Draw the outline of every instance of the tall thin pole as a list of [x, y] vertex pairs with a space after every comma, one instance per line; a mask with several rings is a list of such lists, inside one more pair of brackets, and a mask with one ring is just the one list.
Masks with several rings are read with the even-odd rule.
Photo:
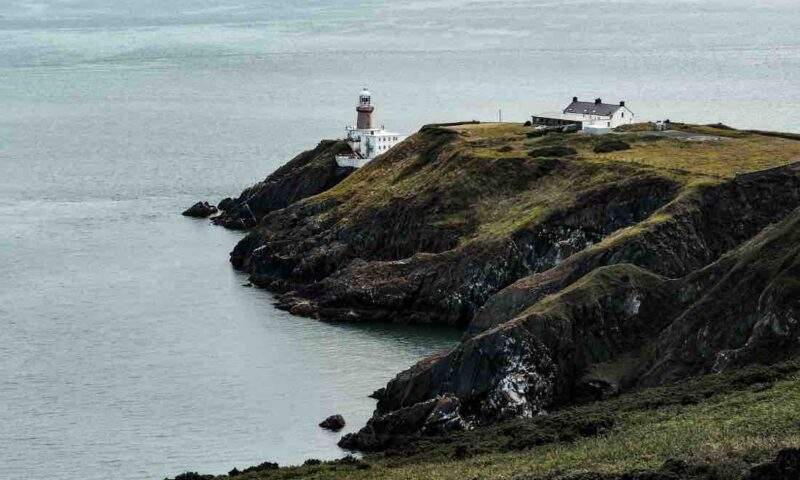
[[499, 123], [502, 123], [502, 109], [499, 109], [498, 112]]

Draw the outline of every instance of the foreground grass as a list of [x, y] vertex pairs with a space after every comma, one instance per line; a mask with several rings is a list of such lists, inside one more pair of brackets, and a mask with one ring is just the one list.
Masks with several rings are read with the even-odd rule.
[[383, 469], [380, 476], [384, 478], [418, 478], [441, 479], [472, 478], [510, 478], [517, 474], [543, 475], [555, 472], [597, 471], [607, 473], [619, 473], [636, 469], [656, 468], [670, 457], [715, 463], [740, 458], [756, 460], [766, 459], [779, 447], [800, 444], [800, 383], [796, 377], [780, 383], [765, 392], [742, 392], [728, 395], [701, 405], [663, 408], [657, 411], [639, 411], [620, 415], [618, 425], [605, 435], [569, 443], [540, 447], [526, 452], [482, 455], [463, 462], [447, 462], [410, 465], [395, 469]]
[[[640, 469], [655, 469], [672, 457], [695, 463], [725, 464], [734, 462], [755, 463], [769, 459], [780, 448], [800, 445], [800, 363], [787, 363], [773, 368], [757, 367], [723, 375], [710, 375], [669, 387], [655, 388], [609, 400], [556, 412], [552, 416], [517, 420], [444, 438], [428, 439], [406, 451], [366, 457], [364, 461], [326, 463], [248, 473], [235, 477], [245, 479], [279, 479], [298, 478], [321, 479], [510, 479], [520, 475], [543, 477], [559, 474], [585, 472], [620, 473]], [[573, 420], [586, 425], [587, 419], [601, 420], [608, 428], [577, 435], [569, 432]], [[462, 454], [452, 454], [460, 449]]]

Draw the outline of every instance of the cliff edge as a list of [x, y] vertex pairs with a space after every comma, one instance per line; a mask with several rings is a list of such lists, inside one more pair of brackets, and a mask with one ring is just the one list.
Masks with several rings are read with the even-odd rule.
[[299, 200], [315, 195], [331, 188], [355, 170], [349, 167], [338, 167], [334, 155], [349, 152], [350, 148], [344, 141], [330, 140], [323, 140], [313, 149], [301, 153], [261, 181], [243, 191], [235, 198], [227, 198], [220, 202], [219, 207], [222, 213], [212, 219], [213, 223], [231, 229], [242, 230], [254, 227], [265, 214], [285, 207]]

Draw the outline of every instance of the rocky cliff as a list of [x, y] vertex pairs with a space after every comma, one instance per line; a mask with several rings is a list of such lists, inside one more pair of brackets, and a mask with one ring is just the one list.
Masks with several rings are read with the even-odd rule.
[[[636, 387], [650, 386], [751, 363], [770, 363], [795, 355], [798, 344], [798, 242], [800, 216], [800, 142], [790, 138], [718, 128], [678, 125], [679, 131], [655, 134], [631, 132], [607, 138], [556, 133], [543, 136], [518, 124], [429, 126], [326, 191], [273, 211], [266, 207], [259, 223], [230, 255], [234, 266], [249, 272], [254, 283], [283, 293], [279, 304], [293, 313], [338, 321], [385, 321], [458, 324], [468, 329], [463, 342], [451, 351], [421, 361], [386, 385], [371, 423], [341, 443], [349, 448], [380, 449], [395, 435], [425, 435], [544, 413], [558, 406], [611, 396]], [[626, 148], [602, 148], [610, 139]]]
[[348, 145], [344, 141], [323, 140], [313, 149], [300, 154], [275, 171], [262, 181], [246, 189], [237, 197], [223, 200], [219, 205], [222, 214], [212, 219], [213, 223], [232, 229], [245, 229], [255, 226], [265, 214], [285, 207], [297, 201], [320, 193], [332, 187], [348, 176], [355, 169], [348, 167], [338, 167], [334, 158], [336, 154], [350, 152]]
[[344, 444], [375, 449], [386, 432], [374, 427], [380, 418], [396, 416], [398, 411], [438, 398], [455, 397], [460, 404], [460, 422], [482, 424], [513, 417], [541, 414], [558, 405], [605, 398], [636, 387], [660, 385], [703, 373], [720, 372], [755, 363], [770, 363], [794, 357], [800, 350], [800, 230], [800, 209], [796, 209], [781, 222], [764, 229], [759, 235], [707, 266], [680, 278], [669, 278], [627, 263], [600, 267], [555, 294], [534, 302], [515, 317], [468, 339], [450, 353], [423, 361], [391, 380], [379, 404], [375, 419], [362, 432], [349, 438]]

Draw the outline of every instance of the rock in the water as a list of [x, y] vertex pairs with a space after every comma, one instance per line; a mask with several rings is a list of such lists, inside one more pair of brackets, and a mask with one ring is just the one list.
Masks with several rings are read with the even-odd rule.
[[213, 477], [213, 475], [206, 475], [200, 474], [196, 472], [185, 472], [174, 477], [174, 480], [211, 480]]
[[205, 218], [218, 212], [218, 208], [212, 205], [211, 205], [206, 201], [201, 201], [196, 203], [182, 213], [182, 215], [191, 217], [200, 218]]
[[345, 420], [341, 415], [337, 414], [328, 417], [319, 424], [319, 426], [325, 429], [336, 431], [341, 430], [345, 425]]

